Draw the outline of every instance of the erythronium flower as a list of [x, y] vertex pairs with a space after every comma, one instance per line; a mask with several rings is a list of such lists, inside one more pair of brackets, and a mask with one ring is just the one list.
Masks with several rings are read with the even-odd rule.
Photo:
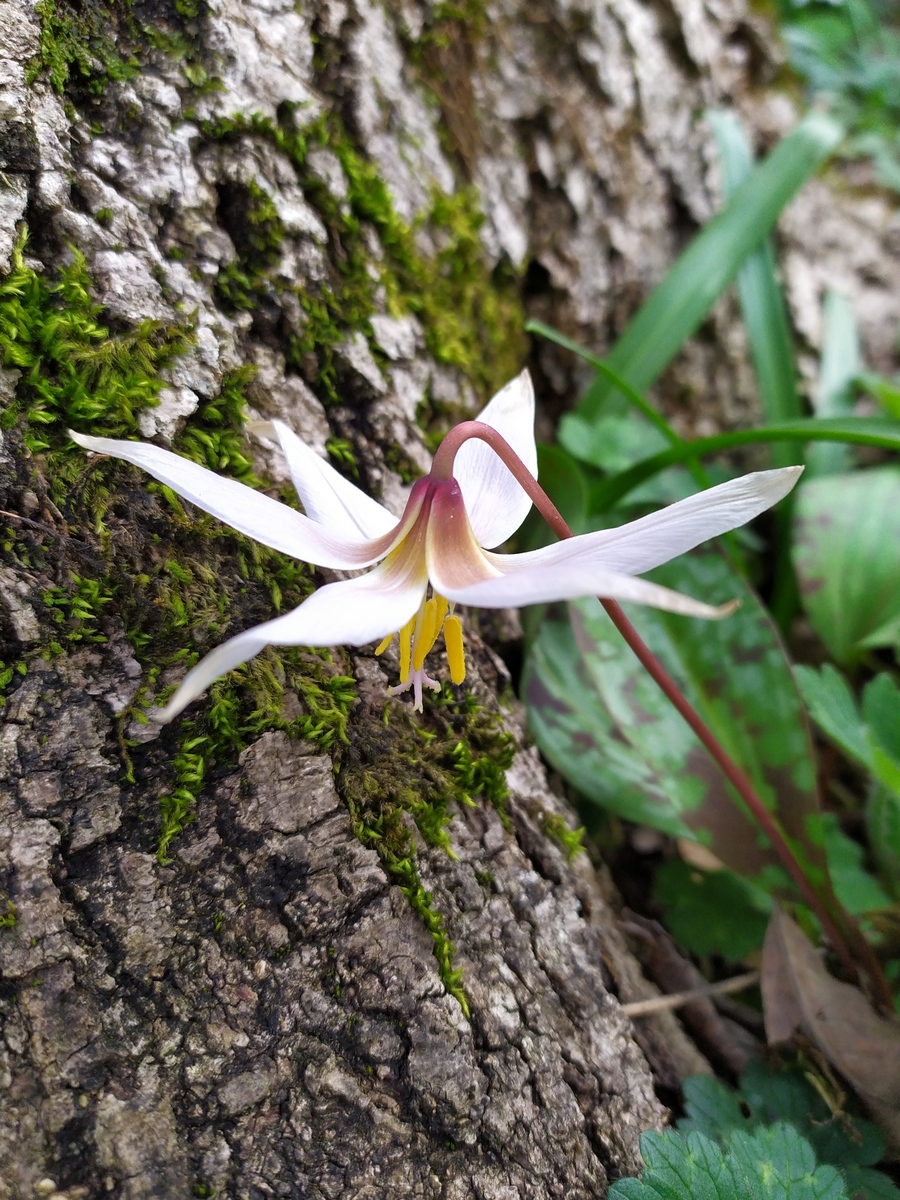
[[[278, 420], [256, 428], [278, 438], [306, 516], [239, 482], [224, 478], [157, 445], [70, 434], [84, 448], [123, 459], [142, 468], [185, 499], [273, 549], [322, 567], [345, 570], [374, 567], [369, 573], [323, 586], [294, 610], [230, 638], [193, 667], [157, 720], [169, 722], [219, 677], [271, 645], [361, 645], [380, 639], [379, 654], [399, 629], [402, 683], [393, 692], [414, 688], [415, 707], [421, 711], [423, 686], [437, 690], [440, 685], [426, 674], [423, 662], [443, 630], [453, 683], [465, 678], [461, 624], [452, 611], [455, 603], [496, 608], [574, 599], [588, 594], [641, 603], [688, 616], [718, 618], [733, 610], [731, 604], [716, 608], [636, 577], [711, 538], [746, 523], [790, 492], [802, 467], [752, 473], [708, 490], [622, 527], [585, 534], [527, 553], [512, 555], [490, 553], [518, 530], [532, 502], [510, 470], [484, 441], [467, 440], [454, 452], [438, 453], [432, 473], [414, 483], [400, 519], [345, 479]], [[477, 419], [499, 433], [534, 476], [537, 468], [533, 387], [525, 371], [492, 398]]]

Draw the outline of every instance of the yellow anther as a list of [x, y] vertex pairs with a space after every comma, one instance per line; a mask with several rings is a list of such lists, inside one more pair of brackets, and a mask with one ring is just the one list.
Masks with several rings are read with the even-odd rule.
[[435, 639], [439, 636], [450, 605], [442, 595], [436, 594], [433, 597], [436, 603], [436, 612]]
[[401, 629], [399, 634], [400, 656], [400, 675], [401, 683], [405, 685], [409, 682], [411, 666], [411, 650], [412, 636], [417, 620], [418, 613]]
[[434, 644], [439, 630], [436, 625], [437, 605], [436, 601], [432, 598], [425, 603], [420, 627], [417, 628], [413, 657], [413, 668], [417, 671], [421, 670], [424, 664], [424, 660]]
[[378, 656], [382, 655], [388, 648], [392, 642], [395, 635], [396, 634], [392, 633], [388, 635], [380, 642], [375, 651], [375, 655]]
[[443, 630], [451, 678], [453, 684], [458, 685], [464, 681], [466, 672], [462, 625], [459, 617], [450, 616], [445, 619]]

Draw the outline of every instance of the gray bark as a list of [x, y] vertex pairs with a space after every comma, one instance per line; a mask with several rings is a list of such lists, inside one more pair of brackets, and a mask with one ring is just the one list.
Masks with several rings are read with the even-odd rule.
[[[15, 907], [15, 924], [0, 930], [0, 1200], [44, 1195], [145, 1197], [230, 1196], [567, 1198], [601, 1196], [610, 1180], [639, 1168], [638, 1134], [666, 1120], [655, 1090], [707, 1066], [670, 1015], [632, 1027], [618, 1005], [652, 993], [617, 928], [612, 888], [584, 853], [569, 862], [543, 829], [548, 813], [575, 822], [528, 743], [503, 664], [473, 631], [472, 693], [503, 717], [516, 739], [506, 826], [491, 806], [460, 807], [448, 829], [455, 858], [418, 840], [418, 871], [456, 949], [471, 1017], [441, 983], [431, 937], [373, 848], [357, 841], [342, 789], [362, 761], [386, 771], [393, 750], [378, 746], [390, 668], [366, 651], [337, 661], [360, 682], [340, 775], [317, 746], [270, 730], [207, 784], [195, 819], [173, 843], [168, 864], [156, 859], [154, 808], [174, 741], [119, 722], [147, 671], [111, 612], [103, 627], [108, 642], [40, 656], [53, 630], [40, 595], [79, 567], [51, 538], [49, 579], [8, 546], [0, 576], [5, 662], [28, 661], [7, 689], [0, 744], [0, 884]], [[30, 256], [52, 277], [73, 246], [85, 252], [98, 299], [119, 329], [196, 314], [196, 344], [169, 368], [161, 405], [141, 414], [142, 434], [168, 442], [236, 365], [257, 365], [252, 401], [262, 415], [282, 417], [321, 451], [330, 434], [350, 438], [368, 485], [394, 504], [403, 495], [392, 455], [428, 467], [416, 407], [427, 401], [472, 415], [479, 401], [463, 373], [435, 360], [416, 317], [381, 311], [371, 323], [376, 344], [355, 336], [335, 351], [346, 404], [325, 409], [317, 382], [285, 364], [289, 339], [304, 327], [289, 290], [273, 291], [271, 312], [226, 311], [214, 283], [235, 254], [222, 197], [251, 182], [273, 200], [286, 234], [275, 276], [314, 287], [335, 266], [321, 218], [284, 154], [252, 134], [217, 144], [200, 135], [200, 121], [258, 114], [274, 122], [290, 103], [306, 122], [337, 107], [360, 153], [376, 166], [406, 222], [428, 209], [433, 186], [451, 194], [473, 181], [483, 204], [482, 255], [511, 269], [527, 310], [602, 348], [717, 202], [709, 137], [697, 114], [712, 104], [737, 103], [764, 145], [792, 123], [791, 103], [767, 91], [772, 31], [739, 0], [600, 0], [595, 4], [494, 2], [478, 38], [459, 31], [414, 62], [410, 48], [434, 13], [424, 4], [216, 0], [187, 26], [196, 57], [223, 88], [197, 92], [184, 59], [143, 46], [138, 73], [95, 96], [72, 85], [65, 97], [27, 67], [39, 52], [40, 20], [28, 0], [0, 4], [0, 268], [8, 269], [18, 228], [30, 223]], [[890, 366], [897, 320], [896, 213], [882, 197], [859, 199], [817, 183], [790, 209], [783, 226], [785, 272], [797, 326], [809, 352], [816, 349], [823, 287], [840, 284], [858, 302], [872, 364]], [[733, 301], [725, 300], [660, 386], [661, 401], [686, 431], [751, 421], [756, 401]], [[35, 484], [42, 466], [9, 433], [1, 464], [5, 511], [63, 531]], [[538, 346], [532, 358], [548, 414], [574, 395], [579, 372], [557, 352]], [[313, 166], [323, 187], [342, 202], [348, 186], [337, 156], [322, 148]], [[121, 736], [140, 738], [152, 769], [134, 785], [126, 783]], [[259, 465], [276, 484], [286, 477], [274, 454], [259, 450]], [[9, 370], [0, 379], [9, 406], [22, 382]], [[439, 237], [422, 230], [422, 254], [437, 253]], [[374, 262], [383, 254], [374, 227], [367, 232]]]

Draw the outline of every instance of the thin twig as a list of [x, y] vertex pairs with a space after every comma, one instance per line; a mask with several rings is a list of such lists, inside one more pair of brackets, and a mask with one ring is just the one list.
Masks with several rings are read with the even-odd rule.
[[651, 998], [622, 1005], [622, 1011], [631, 1018], [653, 1014], [678, 1008], [696, 999], [714, 997], [744, 990], [757, 984], [760, 979], [760, 971], [752, 971], [741, 975], [715, 983], [685, 991]]

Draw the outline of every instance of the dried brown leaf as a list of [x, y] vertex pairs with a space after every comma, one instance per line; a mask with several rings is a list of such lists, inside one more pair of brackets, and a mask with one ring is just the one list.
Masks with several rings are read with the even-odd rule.
[[761, 990], [763, 997], [767, 1038], [770, 1043], [785, 1041], [798, 1031], [810, 1038], [871, 1109], [895, 1147], [900, 1145], [900, 1023], [877, 1013], [860, 989], [836, 979], [828, 973], [819, 954], [795, 923], [776, 906], [767, 933], [763, 954]]

